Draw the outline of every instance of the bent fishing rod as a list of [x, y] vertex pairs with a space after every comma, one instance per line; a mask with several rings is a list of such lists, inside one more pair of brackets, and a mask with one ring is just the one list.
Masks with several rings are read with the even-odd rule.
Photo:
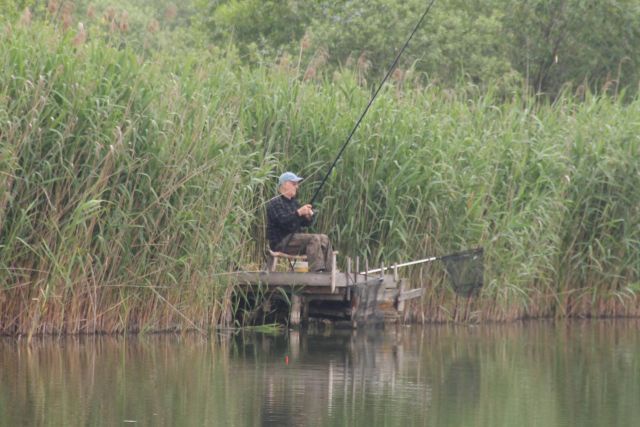
[[[379, 86], [374, 93], [372, 97], [363, 111], [346, 139], [330, 167], [314, 194], [309, 204], [313, 206], [314, 203], [318, 197], [322, 188], [326, 182], [349, 143], [384, 85], [397, 65], [400, 58], [406, 49], [408, 45], [435, 3], [435, 0], [431, 0], [426, 9], [418, 21], [404, 44], [392, 63]], [[286, 248], [294, 234], [300, 229], [300, 225], [298, 225], [296, 230], [288, 235], [283, 246]]]
[[409, 43], [419, 28], [431, 9], [436, 0], [431, 0], [424, 12], [398, 54], [389, 68], [381, 83], [376, 90], [346, 139], [326, 174], [314, 194], [309, 204], [313, 205], [319, 195], [322, 188], [326, 182], [335, 166], [345, 150], [377, 96], [397, 65], [401, 56], [406, 49]]

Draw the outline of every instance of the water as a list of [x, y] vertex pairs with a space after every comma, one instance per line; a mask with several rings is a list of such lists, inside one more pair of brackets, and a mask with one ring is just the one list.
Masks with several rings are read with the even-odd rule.
[[435, 326], [318, 334], [292, 333], [278, 336], [249, 334], [207, 340], [196, 336], [96, 337], [33, 340], [31, 344], [7, 338], [0, 339], [0, 426], [106, 426], [127, 425], [182, 426], [510, 426], [640, 426], [640, 322], [635, 320], [612, 321], [546, 322], [472, 327]]

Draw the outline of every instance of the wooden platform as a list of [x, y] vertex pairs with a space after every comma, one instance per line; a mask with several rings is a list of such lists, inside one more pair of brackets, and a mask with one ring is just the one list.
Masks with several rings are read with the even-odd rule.
[[[312, 318], [349, 321], [354, 328], [360, 323], [373, 323], [400, 319], [403, 312], [405, 300], [420, 297], [424, 289], [416, 289], [404, 292], [404, 281], [396, 274], [361, 274], [346, 272], [324, 273], [307, 273], [259, 271], [261, 272], [237, 272], [235, 278], [236, 283], [251, 293], [251, 288], [260, 287], [265, 304], [269, 304], [271, 298], [283, 293], [290, 299], [289, 325], [295, 326]], [[258, 294], [255, 288], [253, 294]]]

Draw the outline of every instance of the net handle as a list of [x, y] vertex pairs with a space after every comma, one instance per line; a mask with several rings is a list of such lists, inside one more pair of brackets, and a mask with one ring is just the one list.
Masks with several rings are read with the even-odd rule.
[[371, 270], [360, 272], [361, 275], [370, 274], [382, 272], [396, 268], [404, 267], [419, 264], [431, 262], [437, 260], [445, 260], [453, 258], [462, 257], [467, 257], [472, 255], [479, 254], [483, 253], [483, 247], [472, 249], [450, 254], [442, 256], [435, 256], [419, 260], [408, 262], [387, 267], [379, 268]]

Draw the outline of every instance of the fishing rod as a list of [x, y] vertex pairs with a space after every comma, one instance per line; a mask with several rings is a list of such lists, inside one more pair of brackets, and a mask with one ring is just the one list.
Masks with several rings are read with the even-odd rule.
[[393, 62], [389, 68], [386, 74], [364, 110], [355, 124], [330, 167], [314, 194], [309, 204], [312, 206], [319, 195], [321, 190], [337, 163], [359, 126], [380, 91], [395, 68], [401, 56], [407, 47], [409, 43], [429, 12], [436, 0], [431, 0], [424, 12]]
[[[383, 79], [352, 129], [326, 174], [314, 194], [308, 205], [313, 205], [319, 195], [321, 190], [337, 163], [374, 101], [396, 66], [401, 56], [406, 49], [409, 43], [428, 14], [436, 0], [431, 0], [426, 9], [418, 21], [398, 54], [392, 63]], [[298, 232], [300, 225], [298, 225], [295, 232], [289, 234], [284, 242], [283, 248], [286, 248], [294, 234]]]

